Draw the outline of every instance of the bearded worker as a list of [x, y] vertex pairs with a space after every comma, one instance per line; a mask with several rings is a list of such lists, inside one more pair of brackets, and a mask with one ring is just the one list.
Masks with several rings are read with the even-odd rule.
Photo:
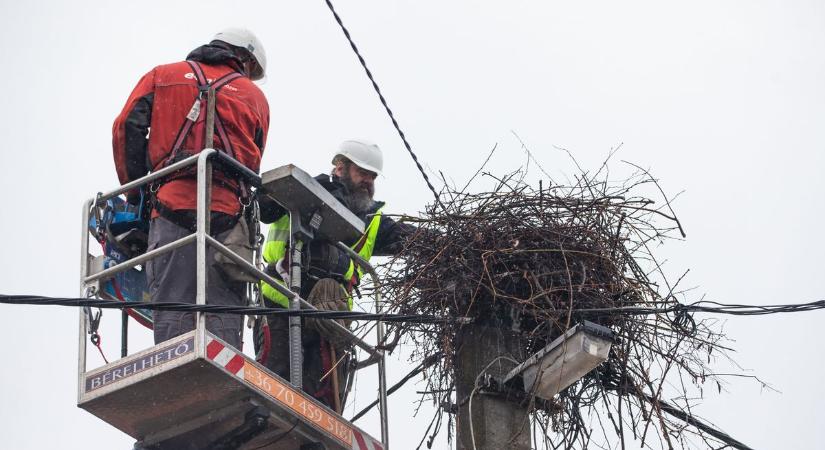
[[[344, 242], [366, 260], [375, 255], [390, 255], [398, 252], [406, 237], [417, 229], [382, 215], [383, 202], [374, 201], [375, 179], [382, 172], [383, 158], [380, 148], [374, 143], [364, 140], [348, 140], [341, 143], [332, 160], [333, 168], [332, 173], [320, 175], [314, 178], [340, 202], [365, 223], [366, 227], [361, 237], [354, 242]], [[303, 390], [339, 412], [344, 402], [345, 381], [349, 375], [346, 361], [341, 361], [351, 346], [336, 333], [329, 322], [321, 319], [302, 319], [303, 372]], [[331, 242], [316, 238], [305, 245], [302, 260], [308, 262], [302, 269], [301, 296], [319, 309], [347, 311], [352, 309], [352, 290], [358, 286], [362, 274], [350, 257]], [[289, 379], [290, 370], [288, 317], [283, 316], [268, 316], [256, 322], [255, 346], [259, 362], [283, 378]], [[288, 259], [290, 223], [287, 211], [275, 204], [262, 205], [261, 209], [263, 222], [271, 222], [263, 253], [267, 266], [267, 273], [288, 285], [289, 264]], [[262, 282], [261, 289], [267, 306], [289, 308], [288, 298], [268, 284]], [[333, 376], [325, 376], [334, 365], [337, 369], [337, 383], [333, 383]], [[338, 384], [337, 392], [333, 385]]]

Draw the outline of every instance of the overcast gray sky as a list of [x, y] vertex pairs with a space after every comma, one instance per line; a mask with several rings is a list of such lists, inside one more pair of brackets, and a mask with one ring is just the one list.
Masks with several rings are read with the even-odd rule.
[[[624, 144], [617, 157], [649, 167], [671, 194], [685, 191], [673, 205], [689, 237], [660, 249], [674, 277], [690, 268], [686, 283], [714, 301], [759, 304], [805, 302], [825, 298], [821, 259], [825, 251], [822, 167], [825, 147], [825, 3], [818, 1], [591, 1], [587, 2], [338, 0], [337, 7], [374, 72], [409, 139], [426, 167], [461, 182], [471, 176], [494, 143], [501, 146], [496, 168], [513, 170], [524, 160], [514, 130], [549, 171], [560, 177], [576, 171], [560, 147], [568, 148], [584, 167], [595, 167], [615, 145]], [[336, 143], [357, 135], [375, 140], [384, 148], [386, 177], [379, 179], [376, 196], [388, 202], [388, 211], [417, 213], [431, 198], [323, 1], [171, 2], [1, 1], [0, 8], [1, 87], [0, 132], [3, 142], [0, 188], [4, 211], [0, 225], [2, 293], [72, 296], [78, 293], [80, 206], [84, 199], [117, 185], [111, 154], [111, 124], [138, 78], [157, 64], [178, 61], [224, 26], [245, 26], [257, 32], [269, 55], [269, 78], [263, 87], [273, 115], [263, 169], [293, 162], [312, 173], [325, 171]], [[822, 312], [721, 320], [743, 367], [781, 392], [763, 391], [757, 383], [734, 378], [720, 395], [708, 387], [699, 414], [754, 448], [822, 449], [823, 351]], [[0, 328], [5, 363], [0, 371], [0, 447], [12, 449], [128, 449], [134, 440], [76, 407], [77, 310], [57, 307], [0, 307]], [[416, 386], [410, 385], [390, 400], [393, 448], [414, 448], [430, 417], [409, 418]], [[108, 357], [117, 356], [119, 314], [106, 312], [103, 331]], [[133, 325], [133, 350], [150, 345], [149, 334]], [[399, 378], [408, 365], [394, 358], [389, 381]], [[375, 424], [366, 419], [358, 424], [375, 432]], [[435, 447], [447, 448], [444, 438]]]

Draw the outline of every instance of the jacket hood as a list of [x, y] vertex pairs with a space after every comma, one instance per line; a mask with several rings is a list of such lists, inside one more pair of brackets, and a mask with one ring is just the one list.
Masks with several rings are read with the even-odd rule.
[[228, 65], [239, 72], [243, 73], [241, 60], [231, 51], [219, 45], [207, 44], [192, 50], [185, 59], [209, 65]]

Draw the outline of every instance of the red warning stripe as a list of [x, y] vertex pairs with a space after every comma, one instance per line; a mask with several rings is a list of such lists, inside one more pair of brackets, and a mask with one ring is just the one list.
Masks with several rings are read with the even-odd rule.
[[367, 444], [364, 438], [359, 431], [353, 429], [353, 434], [356, 441], [358, 445], [358, 449], [356, 450], [371, 450], [367, 445]]
[[206, 349], [207, 355], [207, 359], [214, 360], [217, 355], [222, 351], [225, 346], [218, 341], [213, 339], [208, 344]]
[[222, 343], [210, 336], [207, 343], [206, 350], [207, 359], [211, 360], [220, 365], [234, 375], [242, 376], [242, 372], [245, 364], [243, 356], [236, 352], [233, 348]]
[[236, 374], [244, 365], [244, 358], [237, 354], [227, 363], [223, 366], [231, 373]]
[[356, 429], [352, 430], [353, 439], [352, 446], [352, 450], [384, 450], [383, 445], [370, 436], [362, 433]]

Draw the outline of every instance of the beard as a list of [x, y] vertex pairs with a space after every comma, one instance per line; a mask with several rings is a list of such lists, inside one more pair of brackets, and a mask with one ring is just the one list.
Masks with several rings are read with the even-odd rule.
[[357, 215], [361, 216], [368, 213], [374, 202], [373, 198], [374, 190], [368, 185], [361, 185], [355, 184], [349, 176], [347, 171], [345, 171], [344, 176], [339, 179], [347, 189], [347, 191], [344, 197], [350, 210]]

